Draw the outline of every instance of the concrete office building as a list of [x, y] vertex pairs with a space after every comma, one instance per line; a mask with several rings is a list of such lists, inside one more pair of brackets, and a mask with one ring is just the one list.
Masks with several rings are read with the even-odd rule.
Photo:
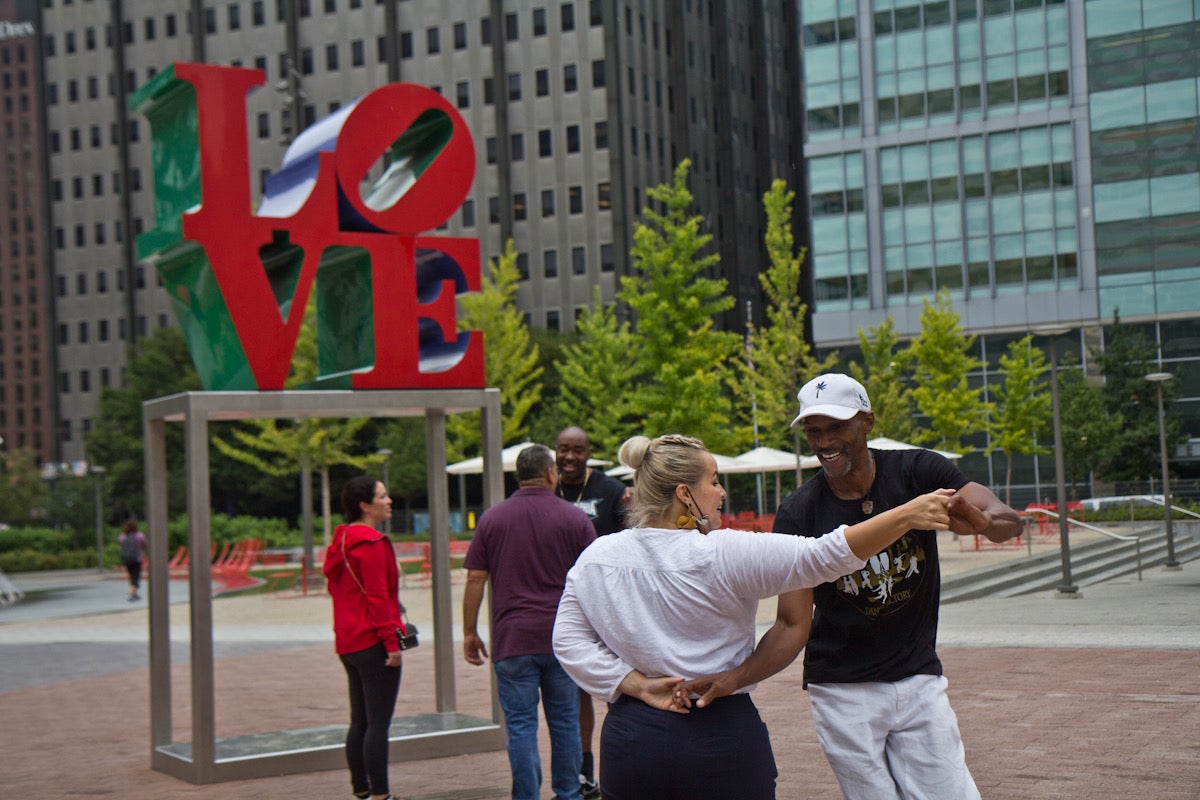
[[129, 95], [175, 59], [264, 69], [266, 84], [246, 98], [252, 175], [257, 193], [297, 131], [377, 86], [398, 80], [434, 87], [457, 106], [475, 137], [478, 172], [467, 203], [437, 232], [479, 238], [484, 261], [494, 258], [512, 237], [524, 275], [517, 299], [533, 327], [571, 330], [578, 312], [590, 304], [594, 285], [610, 303], [628, 263], [631, 232], [651, 186], [670, 181], [675, 165], [686, 156], [693, 161], [690, 186], [709, 221], [737, 307], [726, 323], [741, 330], [748, 305], [760, 314], [758, 273], [763, 263], [761, 196], [777, 176], [799, 185], [798, 24], [795, 3], [776, 0], [758, 3], [706, 0], [234, 0], [214, 4], [192, 0], [49, 0], [35, 4], [44, 57], [50, 200], [49, 225], [56, 319], [57, 460], [85, 459], [84, 436], [96, 414], [100, 388], [120, 384], [130, 342], [175, 322], [155, 275], [133, 260], [134, 237], [154, 222], [148, 123], [126, 110]]
[[[811, 211], [814, 333], [819, 348], [854, 351], [858, 332], [892, 318], [902, 336], [919, 332], [922, 301], [947, 287], [967, 332], [978, 334], [978, 354], [988, 364], [974, 385], [987, 381], [1009, 342], [1040, 326], [1065, 324], [1073, 328], [1068, 348], [1087, 361], [1087, 348], [1101, 346], [1115, 310], [1159, 346], [1162, 369], [1176, 374], [1183, 392], [1175, 407], [1192, 439], [1173, 455], [1173, 465], [1187, 472], [1200, 460], [1200, 2], [1180, 0], [801, 0], [805, 133]], [[1024, 460], [1017, 481], [1030, 486], [1036, 479], [1032, 459]], [[1052, 460], [1042, 465], [1042, 481], [1053, 481]], [[991, 466], [967, 461], [972, 470]], [[992, 476], [1004, 474], [999, 460]]]
[[0, 0], [0, 442], [0, 452], [26, 447], [45, 459], [53, 451], [55, 404], [52, 321], [53, 317], [52, 295], [46, 259], [43, 126], [38, 40], [34, 23], [33, 2]]

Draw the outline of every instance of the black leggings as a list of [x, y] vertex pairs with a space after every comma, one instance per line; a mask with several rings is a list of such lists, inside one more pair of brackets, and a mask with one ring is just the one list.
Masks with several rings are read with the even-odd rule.
[[140, 578], [142, 567], [141, 560], [134, 562], [126, 562], [124, 565], [127, 571], [129, 579], [129, 583], [136, 592], [140, 584]]
[[401, 667], [386, 667], [387, 654], [383, 644], [379, 643], [369, 648], [340, 656], [348, 677], [351, 718], [346, 740], [346, 757], [351, 776], [353, 793], [360, 794], [389, 794], [388, 765], [389, 731], [400, 684]]
[[687, 716], [655, 709], [625, 695], [610, 706], [602, 729], [600, 774], [602, 798], [610, 800], [774, 800], [777, 771], [767, 730], [748, 694], [737, 694], [717, 699], [704, 709], [693, 707]]

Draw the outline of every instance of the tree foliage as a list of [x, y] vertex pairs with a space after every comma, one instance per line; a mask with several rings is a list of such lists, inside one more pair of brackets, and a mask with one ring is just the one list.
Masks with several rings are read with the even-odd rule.
[[[539, 352], [515, 300], [520, 277], [514, 243], [509, 240], [503, 253], [489, 264], [489, 274], [482, 277], [480, 292], [464, 296], [460, 301], [459, 330], [480, 330], [483, 334], [485, 353], [485, 378], [487, 385], [500, 389], [502, 428], [502, 442], [506, 445], [518, 442], [529, 433], [526, 417], [542, 397], [541, 378], [545, 369], [539, 364]], [[478, 411], [451, 416], [447, 419], [448, 457], [454, 460], [479, 453], [481, 440]]]
[[686, 158], [676, 169], [671, 185], [659, 185], [646, 191], [650, 201], [633, 233], [632, 274], [622, 277], [618, 296], [634, 313], [638, 346], [632, 354], [638, 373], [645, 376], [645, 381], [632, 389], [630, 397], [643, 416], [642, 431], [652, 435], [668, 432], [685, 432], [703, 438], [708, 446], [718, 452], [733, 446], [738, 439], [730, 427], [732, 404], [728, 388], [730, 361], [741, 345], [738, 334], [716, 329], [715, 321], [734, 304], [724, 278], [705, 277], [719, 262], [719, 255], [706, 251], [713, 235], [702, 232], [703, 216], [692, 213], [693, 197], [686, 184], [690, 163]]
[[[214, 435], [211, 440], [215, 448], [227, 457], [251, 466], [260, 473], [278, 478], [292, 477], [312, 469], [320, 478], [320, 492], [324, 546], [330, 545], [332, 524], [330, 470], [334, 465], [349, 465], [361, 470], [376, 462], [371, 455], [364, 455], [356, 441], [358, 433], [368, 422], [368, 418], [304, 418], [291, 420], [270, 418], [247, 420], [224, 427], [226, 436]], [[316, 323], [316, 297], [310, 300], [298, 338], [287, 388], [312, 382], [319, 374]]]
[[[156, 329], [150, 336], [140, 338], [130, 352], [123, 387], [107, 387], [101, 390], [98, 415], [93, 429], [84, 436], [90, 462], [106, 467], [104, 481], [113, 502], [123, 510], [122, 516], [141, 516], [145, 507], [142, 405], [146, 400], [202, 388], [181, 329], [172, 327]], [[168, 508], [184, 508], [186, 499], [182, 428], [169, 424], [166, 428], [168, 480]]]
[[921, 319], [921, 332], [912, 345], [914, 368], [914, 386], [912, 394], [918, 408], [930, 421], [928, 429], [918, 431], [918, 442], [930, 444], [941, 450], [963, 453], [969, 449], [963, 441], [968, 436], [987, 431], [992, 406], [982, 399], [982, 387], [970, 388], [967, 374], [982, 367], [982, 360], [969, 354], [977, 337], [963, 335], [958, 314], [953, 311], [949, 290], [941, 290], [932, 303], [925, 299]]
[[747, 361], [735, 361], [739, 382], [737, 396], [743, 414], [752, 405], [757, 426], [759, 444], [770, 447], [794, 449], [798, 444], [798, 430], [789, 427], [797, 408], [795, 396], [800, 387], [815, 375], [832, 368], [837, 355], [831, 355], [821, 362], [814, 357], [806, 336], [805, 323], [807, 308], [801, 299], [799, 289], [806, 249], [796, 250], [791, 225], [793, 192], [787, 190], [785, 182], [777, 179], [763, 196], [763, 204], [766, 217], [765, 245], [768, 257], [768, 267], [759, 277], [766, 302], [765, 325], [752, 327], [747, 338]]
[[559, 379], [555, 411], [561, 428], [573, 424], [583, 427], [588, 433], [596, 453], [611, 457], [638, 423], [637, 409], [628, 390], [640, 382], [639, 364], [630, 358], [636, 347], [636, 340], [627, 322], [618, 321], [614, 307], [604, 307], [598, 285], [593, 291], [592, 305], [582, 313], [577, 321], [578, 341], [563, 346], [560, 359], [553, 364]]
[[0, 451], [0, 522], [12, 525], [30, 525], [36, 520], [44, 521], [50, 497], [50, 490], [46, 481], [40, 477], [37, 452], [27, 447], [19, 447], [5, 452]]
[[1092, 474], [1107, 474], [1113, 461], [1123, 456], [1118, 444], [1125, 420], [1119, 412], [1109, 411], [1105, 406], [1104, 389], [1099, 383], [1088, 380], [1074, 355], [1068, 354], [1059, 361], [1060, 418], [1065, 476], [1071, 485], [1074, 498], [1074, 485], [1087, 482]]
[[[1154, 347], [1141, 332], [1122, 322], [1115, 311], [1113, 324], [1106, 332], [1104, 349], [1090, 351], [1104, 377], [1103, 407], [1111, 414], [1119, 414], [1125, 422], [1111, 442], [1114, 457], [1110, 459], [1103, 476], [1111, 480], [1140, 480], [1159, 476], [1161, 472], [1160, 429], [1158, 418], [1158, 387], [1145, 379], [1146, 374], [1160, 371]], [[1178, 381], [1165, 381], [1162, 386], [1164, 408], [1169, 409], [1178, 392]], [[1167, 418], [1167, 443], [1175, 442], [1179, 437], [1178, 420]]]
[[1006, 458], [1005, 503], [1011, 503], [1011, 485], [1014, 454], [1032, 455], [1052, 452], [1045, 445], [1051, 430], [1051, 396], [1046, 389], [1045, 378], [1048, 369], [1043, 352], [1032, 345], [1032, 335], [1027, 335], [1021, 339], [1010, 343], [1007, 352], [999, 358], [1000, 374], [1004, 381], [995, 387], [996, 403], [989, 451], [999, 449], [1004, 451]]
[[867, 388], [875, 418], [874, 435], [887, 437], [904, 442], [915, 442], [918, 437], [916, 422], [914, 418], [914, 401], [909, 383], [914, 355], [910, 348], [900, 345], [893, 318], [889, 316], [884, 322], [866, 331], [859, 329], [858, 336], [863, 357], [863, 365], [851, 361], [848, 372]]

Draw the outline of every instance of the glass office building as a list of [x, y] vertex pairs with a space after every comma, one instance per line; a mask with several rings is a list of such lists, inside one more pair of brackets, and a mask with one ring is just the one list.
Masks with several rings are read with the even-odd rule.
[[803, 63], [815, 337], [822, 350], [854, 348], [858, 333], [892, 318], [901, 336], [918, 333], [923, 301], [948, 288], [966, 331], [978, 334], [979, 355], [988, 365], [977, 380], [985, 383], [1008, 342], [1039, 326], [1065, 324], [1075, 328], [1071, 348], [1086, 361], [1088, 348], [1100, 346], [1115, 312], [1159, 344], [1162, 367], [1180, 377], [1183, 397], [1175, 405], [1195, 443], [1174, 453], [1175, 466], [1186, 470], [1200, 447], [1200, 1], [1179, 0], [802, 0]]

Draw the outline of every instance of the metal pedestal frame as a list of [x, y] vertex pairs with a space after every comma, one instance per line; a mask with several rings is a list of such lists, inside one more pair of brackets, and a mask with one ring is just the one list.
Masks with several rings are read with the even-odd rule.
[[433, 600], [436, 713], [394, 720], [389, 759], [403, 761], [495, 750], [505, 747], [503, 720], [492, 677], [492, 720], [457, 714], [451, 600], [445, 430], [446, 414], [480, 411], [485, 507], [503, 500], [500, 400], [498, 389], [238, 392], [186, 392], [143, 403], [147, 518], [149, 532], [151, 765], [154, 770], [197, 784], [344, 768], [344, 725], [315, 730], [275, 732], [218, 740], [216, 734], [211, 566], [207, 559], [191, 559], [189, 569], [192, 742], [172, 742], [172, 717], [167, 528], [166, 423], [184, 423], [190, 553], [206, 553], [210, 551], [209, 422], [261, 418], [425, 417]]

